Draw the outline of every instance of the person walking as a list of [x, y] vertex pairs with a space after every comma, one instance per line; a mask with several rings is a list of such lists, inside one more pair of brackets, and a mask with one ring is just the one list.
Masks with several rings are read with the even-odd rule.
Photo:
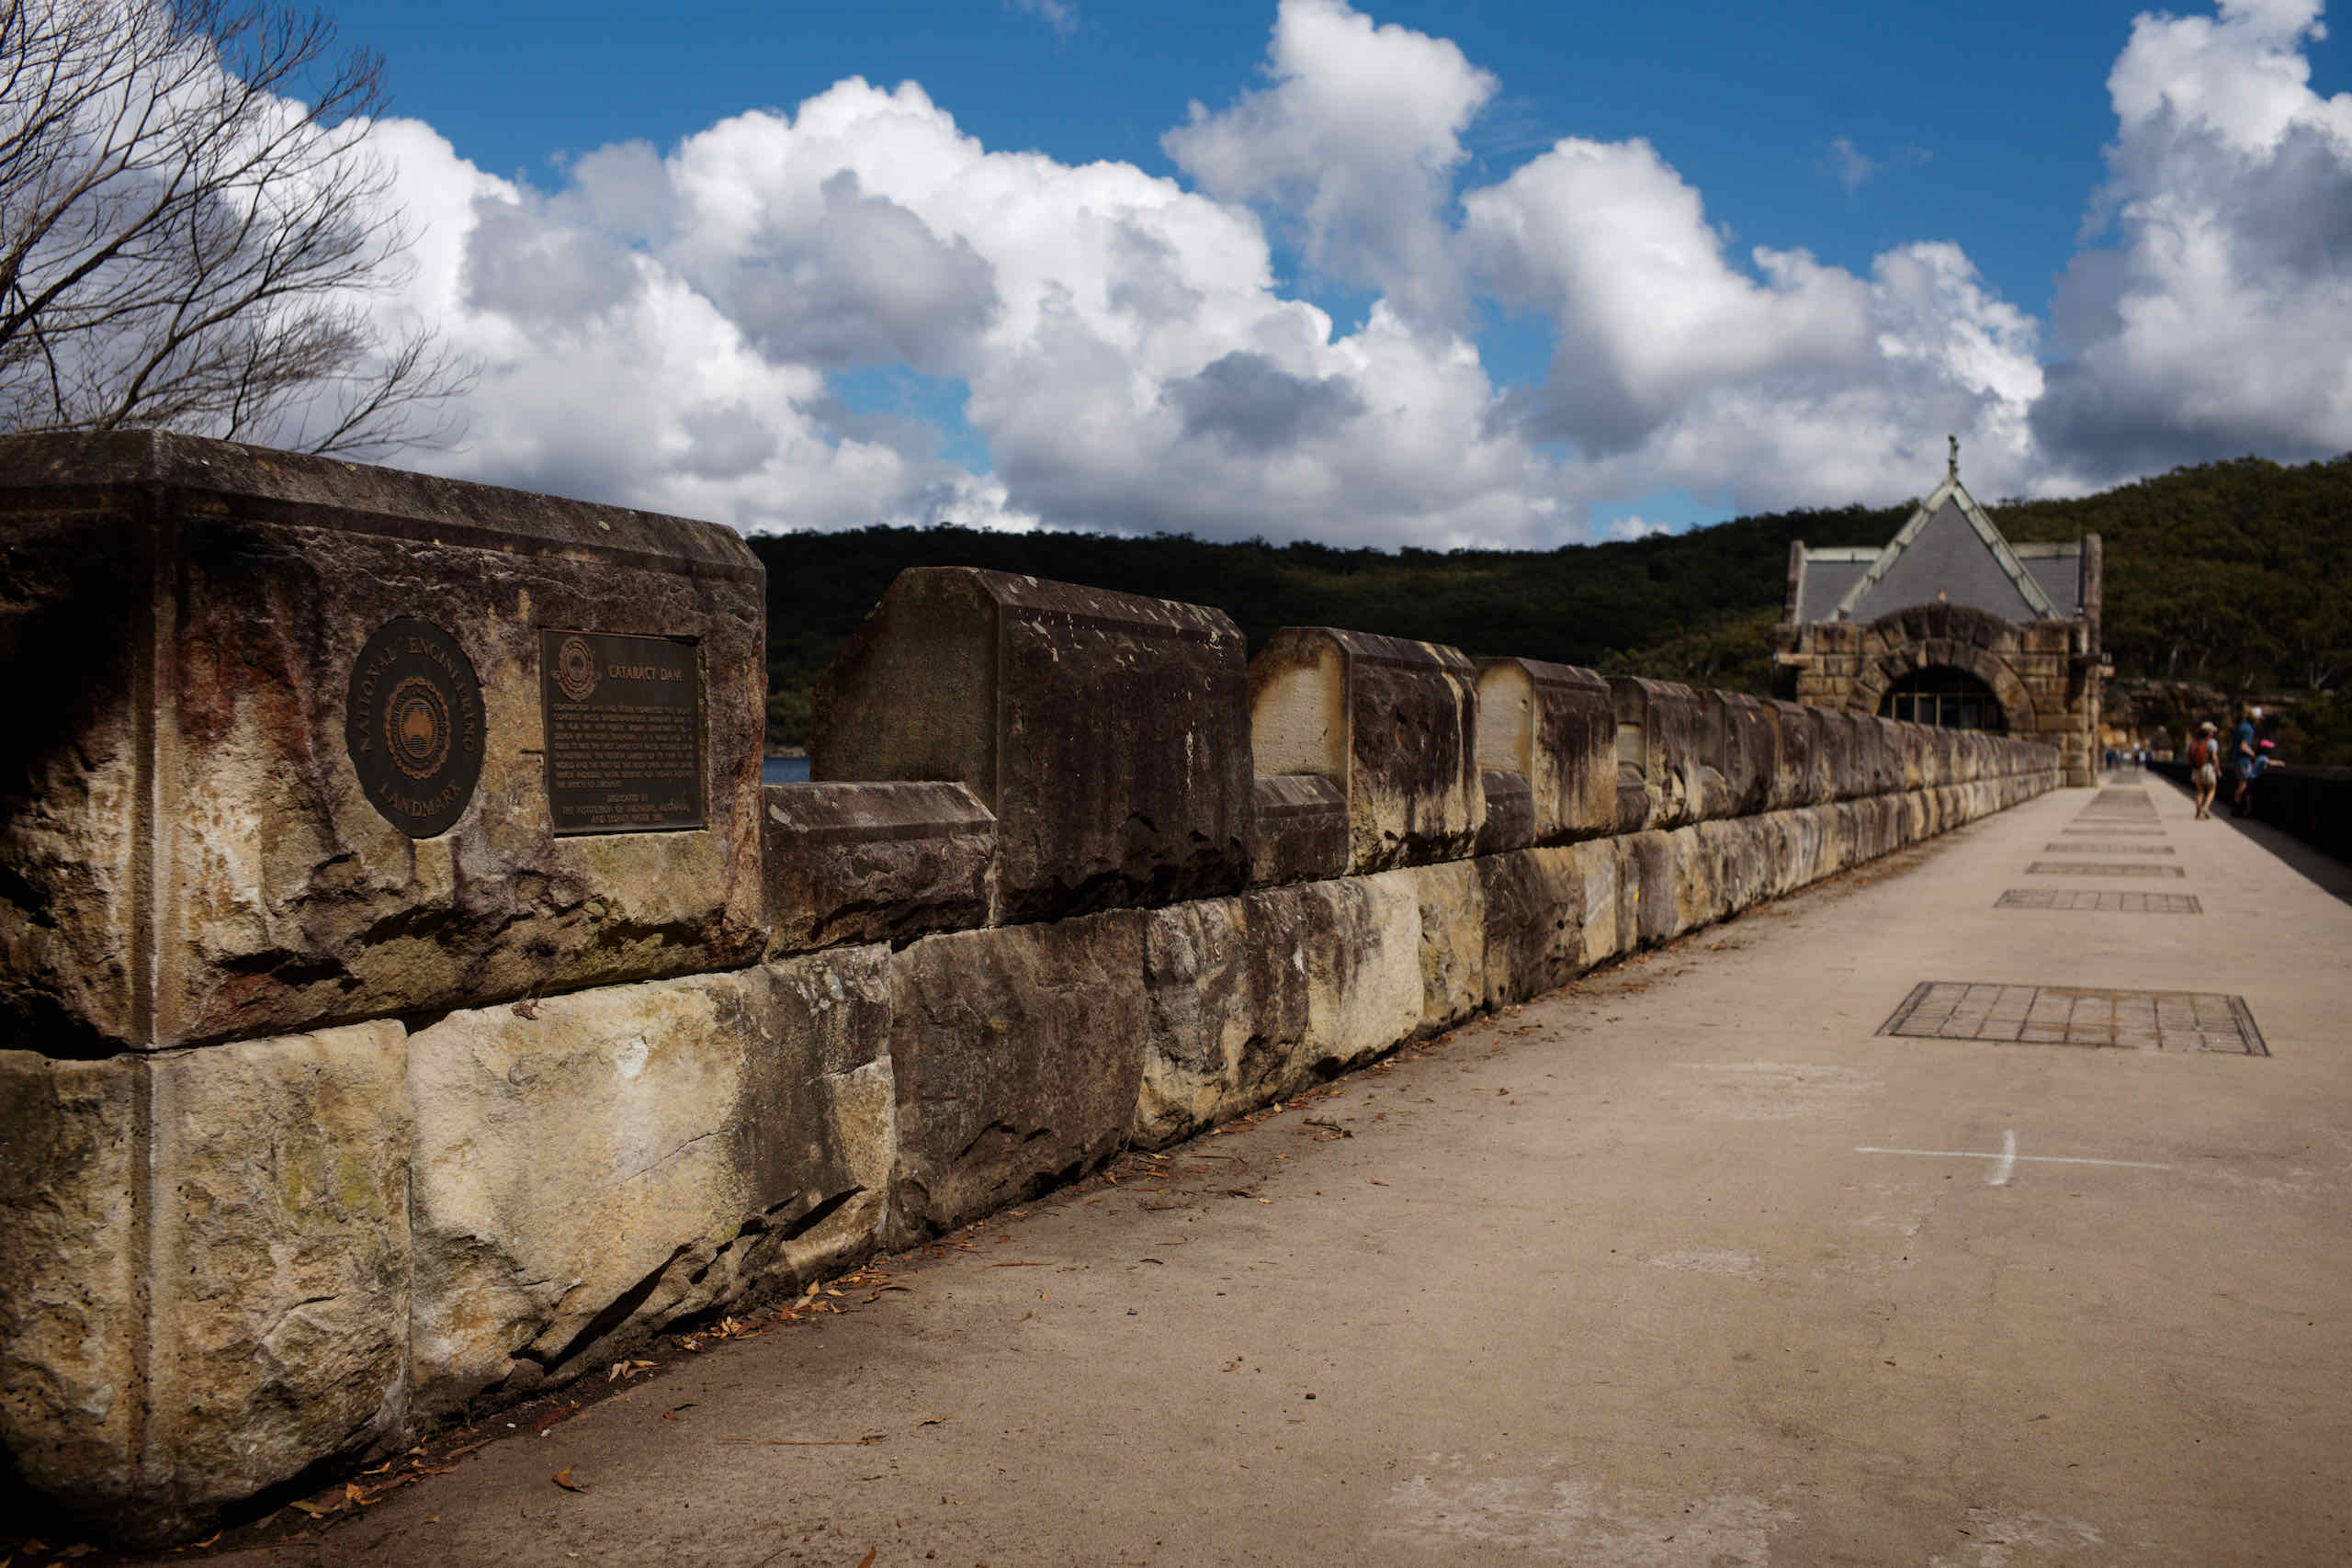
[[2195, 818], [2209, 818], [2219, 778], [2217, 726], [2210, 720], [2199, 725], [2199, 733], [2188, 747], [2187, 757], [2195, 794]]
[[2232, 734], [2227, 762], [2233, 780], [2232, 809], [2233, 817], [2242, 818], [2250, 815], [2252, 808], [2252, 782], [2259, 771], [2259, 756], [2256, 747], [2256, 723], [2261, 716], [2261, 708], [2256, 707], [2241, 718]]

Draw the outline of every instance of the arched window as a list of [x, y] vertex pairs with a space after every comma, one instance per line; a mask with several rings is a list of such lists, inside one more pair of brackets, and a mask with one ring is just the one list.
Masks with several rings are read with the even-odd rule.
[[1917, 671], [1897, 682], [1882, 699], [1878, 712], [1881, 716], [1947, 728], [2000, 732], [2006, 729], [2006, 719], [2000, 703], [1990, 687], [1976, 676], [1953, 667], [1933, 666]]

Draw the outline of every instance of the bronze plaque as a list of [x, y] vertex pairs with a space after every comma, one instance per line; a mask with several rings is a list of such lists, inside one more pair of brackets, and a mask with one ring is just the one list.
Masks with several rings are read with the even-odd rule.
[[688, 829], [706, 826], [699, 647], [688, 639], [542, 628], [540, 650], [548, 788], [553, 829], [557, 835]]
[[481, 685], [473, 666], [450, 632], [423, 620], [401, 616], [381, 626], [365, 644], [352, 671], [346, 711], [346, 745], [365, 795], [383, 817], [413, 839], [431, 838], [448, 830], [464, 812], [477, 786], [483, 758], [484, 729]]

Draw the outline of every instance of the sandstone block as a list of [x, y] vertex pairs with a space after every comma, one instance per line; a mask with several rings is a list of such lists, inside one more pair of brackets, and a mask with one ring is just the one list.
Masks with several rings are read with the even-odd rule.
[[1056, 921], [929, 937], [890, 955], [889, 1049], [896, 1080], [899, 1156], [892, 1180], [891, 1219], [893, 1246], [936, 1234], [1084, 1172], [1116, 1152], [1136, 1115], [1147, 1032], [1143, 916], [1132, 910]]
[[1766, 700], [1743, 694], [1712, 691], [1702, 694], [1711, 722], [1720, 737], [1711, 761], [1720, 783], [1709, 803], [1713, 817], [1747, 816], [1771, 808], [1776, 776], [1781, 767], [1779, 714]]
[[1534, 840], [1534, 808], [1532, 793], [1525, 777], [1516, 773], [1481, 769], [1481, 785], [1484, 797], [1484, 819], [1476, 841], [1475, 853], [1484, 857], [1528, 848]]
[[1933, 738], [1938, 731], [1934, 727], [1914, 723], [1904, 723], [1896, 726], [1901, 760], [1902, 788], [1917, 791], [1933, 784]]
[[1393, 1046], [1411, 1035], [1422, 1017], [1423, 984], [1414, 948], [1416, 912], [1395, 889], [1367, 889], [1376, 877], [1278, 888], [1234, 899], [1195, 901], [1152, 913], [1145, 929], [1145, 954], [1148, 1027], [1133, 1137], [1145, 1146], [1160, 1146], [1260, 1107]]
[[1312, 938], [1300, 916], [1310, 906], [1289, 889], [1248, 897], [1190, 901], [1150, 912], [1144, 923], [1144, 961], [1148, 1029], [1131, 1137], [1144, 1147], [1161, 1147], [1265, 1103], [1287, 1089], [1306, 1029], [1305, 952]]
[[1413, 1036], [1423, 1021], [1425, 1001], [1419, 897], [1414, 887], [1393, 876], [1371, 876], [1311, 885], [1300, 892], [1331, 901], [1334, 940], [1322, 964], [1309, 951], [1307, 1057], [1319, 1076], [1329, 1076], [1371, 1060]]
[[1351, 848], [1345, 791], [1332, 779], [1308, 774], [1259, 775], [1254, 782], [1255, 813], [1251, 859], [1253, 886], [1268, 886], [1344, 875]]
[[1416, 903], [1421, 998], [1413, 1032], [1433, 1035], [1474, 1016], [1485, 1008], [1487, 998], [1487, 919], [1483, 882], [1476, 861], [1459, 861], [1432, 866], [1407, 868], [1365, 880], [1385, 891], [1411, 897]]
[[59, 1063], [21, 1052], [0, 1055], [0, 1367], [6, 1367], [5, 1441], [17, 1474], [99, 1534], [148, 1545], [208, 1528], [221, 1508], [324, 1462], [367, 1457], [400, 1437], [406, 1418], [409, 1119], [402, 1029], [386, 1021], [146, 1058]]
[[147, 1383], [152, 1428], [136, 1534], [151, 1541], [209, 1521], [219, 1507], [293, 1478], [318, 1462], [365, 1458], [394, 1445], [406, 1430], [409, 1358], [411, 1107], [406, 1086], [406, 1032], [390, 1021], [161, 1056], [152, 1064], [153, 1201], [148, 1323], [154, 1337]]
[[1473, 851], [1484, 812], [1476, 741], [1476, 671], [1458, 650], [1408, 640], [1326, 628], [1289, 628], [1277, 631], [1250, 668], [1250, 705], [1256, 766], [1262, 774], [1313, 774], [1335, 780], [1347, 798], [1351, 848], [1349, 869], [1356, 874], [1461, 858]]
[[1875, 738], [1875, 720], [1868, 716], [1847, 712], [1835, 712], [1824, 716], [1824, 734], [1831, 742], [1826, 749], [1831, 762], [1832, 798], [1838, 801], [1852, 800], [1872, 793], [1871, 763], [1868, 746]]
[[416, 1109], [413, 1372], [420, 1407], [444, 1412], [492, 1389], [514, 1393], [601, 1364], [665, 1323], [711, 1307], [763, 1284], [786, 1284], [874, 1245], [882, 1224], [894, 1137], [887, 948], [866, 945], [725, 975], [612, 987], [449, 1016], [411, 1040], [411, 1085]]
[[0, 1051], [0, 1445], [17, 1475], [93, 1525], [101, 1524], [134, 1495], [145, 1393], [141, 1309], [146, 1261], [139, 1204], [144, 1149], [144, 1065], [137, 1060], [56, 1061], [30, 1052]]
[[1672, 835], [1675, 854], [1676, 935], [1693, 931], [1724, 919], [1730, 910], [1727, 893], [1720, 875], [1722, 869], [1710, 843], [1700, 833], [1698, 824], [1676, 830]]
[[[1609, 679], [1616, 721], [1621, 796], [1626, 783], [1638, 781], [1647, 799], [1642, 828], [1673, 828], [1694, 819], [1704, 799], [1702, 721], [1699, 694], [1677, 683], [1618, 675]], [[1621, 814], [1620, 831], [1631, 830]]]
[[1632, 853], [1626, 840], [1612, 838], [1581, 842], [1572, 847], [1572, 869], [1579, 886], [1580, 971], [1610, 961], [1634, 949], [1638, 944], [1638, 874], [1625, 874]]
[[1763, 853], [1767, 878], [1767, 897], [1780, 898], [1810, 882], [1816, 848], [1808, 831], [1809, 815], [1803, 809], [1770, 812], [1758, 818], [1765, 833]]
[[1770, 897], [1770, 836], [1759, 827], [1760, 818], [1744, 818], [1700, 824], [1694, 830], [1700, 841], [1702, 860], [1713, 886], [1713, 919], [1738, 914]]
[[1634, 945], [1647, 948], [1663, 944], [1677, 935], [1676, 855], [1671, 833], [1654, 830], [1623, 837], [1630, 863], [1625, 871], [1635, 882]]
[[1862, 729], [1869, 761], [1869, 779], [1872, 794], [1894, 794], [1905, 788], [1903, 726], [1891, 719], [1862, 714]]
[[1585, 889], [1573, 846], [1559, 846], [1483, 858], [1472, 863], [1477, 870], [1486, 920], [1483, 1005], [1489, 1010], [1549, 992], [1568, 983], [1586, 967], [1582, 919]]
[[1829, 765], [1824, 742], [1824, 710], [1775, 700], [1770, 705], [1776, 717], [1779, 764], [1768, 792], [1768, 806], [1776, 810], [1822, 803], [1830, 798]]
[[1806, 827], [1805, 838], [1814, 852], [1808, 874], [1803, 879], [1804, 885], [1823, 880], [1845, 869], [1851, 863], [1848, 816], [1839, 805], [1828, 804], [1804, 808], [1800, 814]]
[[[0, 443], [0, 642], [20, 665], [71, 671], [71, 679], [28, 683], [28, 704], [0, 742], [0, 857], [15, 873], [0, 894], [0, 1010], [81, 1055], [254, 1036], [619, 978], [723, 967], [755, 960], [763, 943], [757, 791], [763, 694], [762, 570], [725, 527], [158, 432], [9, 437]], [[554, 671], [541, 667], [550, 637], [578, 640], [582, 691], [666, 693], [658, 720], [603, 707], [598, 721], [657, 738], [638, 748], [673, 831], [560, 830], [552, 773], [575, 767], [548, 739]], [[652, 664], [605, 667], [592, 634], [660, 639]]]
[[772, 953], [797, 952], [850, 943], [906, 941], [929, 932], [972, 928], [987, 922], [987, 875], [995, 846], [994, 818], [965, 785], [952, 782], [765, 785], [764, 869]]
[[1616, 824], [1615, 706], [1608, 682], [1589, 670], [1521, 659], [1487, 659], [1477, 662], [1477, 754], [1482, 767], [1516, 773], [1527, 780], [1532, 799], [1533, 843], [1553, 844], [1611, 833]]
[[996, 816], [998, 864], [993, 919], [1002, 924], [1238, 891], [1249, 882], [1252, 786], [1244, 639], [1228, 617], [1214, 609], [967, 568], [920, 568], [902, 572], [819, 682], [811, 746], [812, 778], [822, 781], [958, 781]]

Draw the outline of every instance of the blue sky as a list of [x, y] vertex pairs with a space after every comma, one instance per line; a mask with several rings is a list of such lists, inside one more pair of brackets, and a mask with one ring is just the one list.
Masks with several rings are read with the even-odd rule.
[[400, 117], [382, 137], [421, 230], [419, 283], [401, 300], [486, 363], [463, 448], [400, 461], [764, 527], [944, 520], [1400, 543], [1547, 544], [1774, 506], [1894, 501], [1933, 483], [1950, 427], [1980, 495], [2064, 493], [2247, 449], [2290, 460], [2351, 448], [2352, 115], [2338, 46], [2306, 0], [2248, 0], [2170, 17], [2105, 4], [1690, 6], [1006, 3], [695, 7], [657, 28], [639, 7], [376, 4], [340, 12], [344, 38], [384, 52]]

